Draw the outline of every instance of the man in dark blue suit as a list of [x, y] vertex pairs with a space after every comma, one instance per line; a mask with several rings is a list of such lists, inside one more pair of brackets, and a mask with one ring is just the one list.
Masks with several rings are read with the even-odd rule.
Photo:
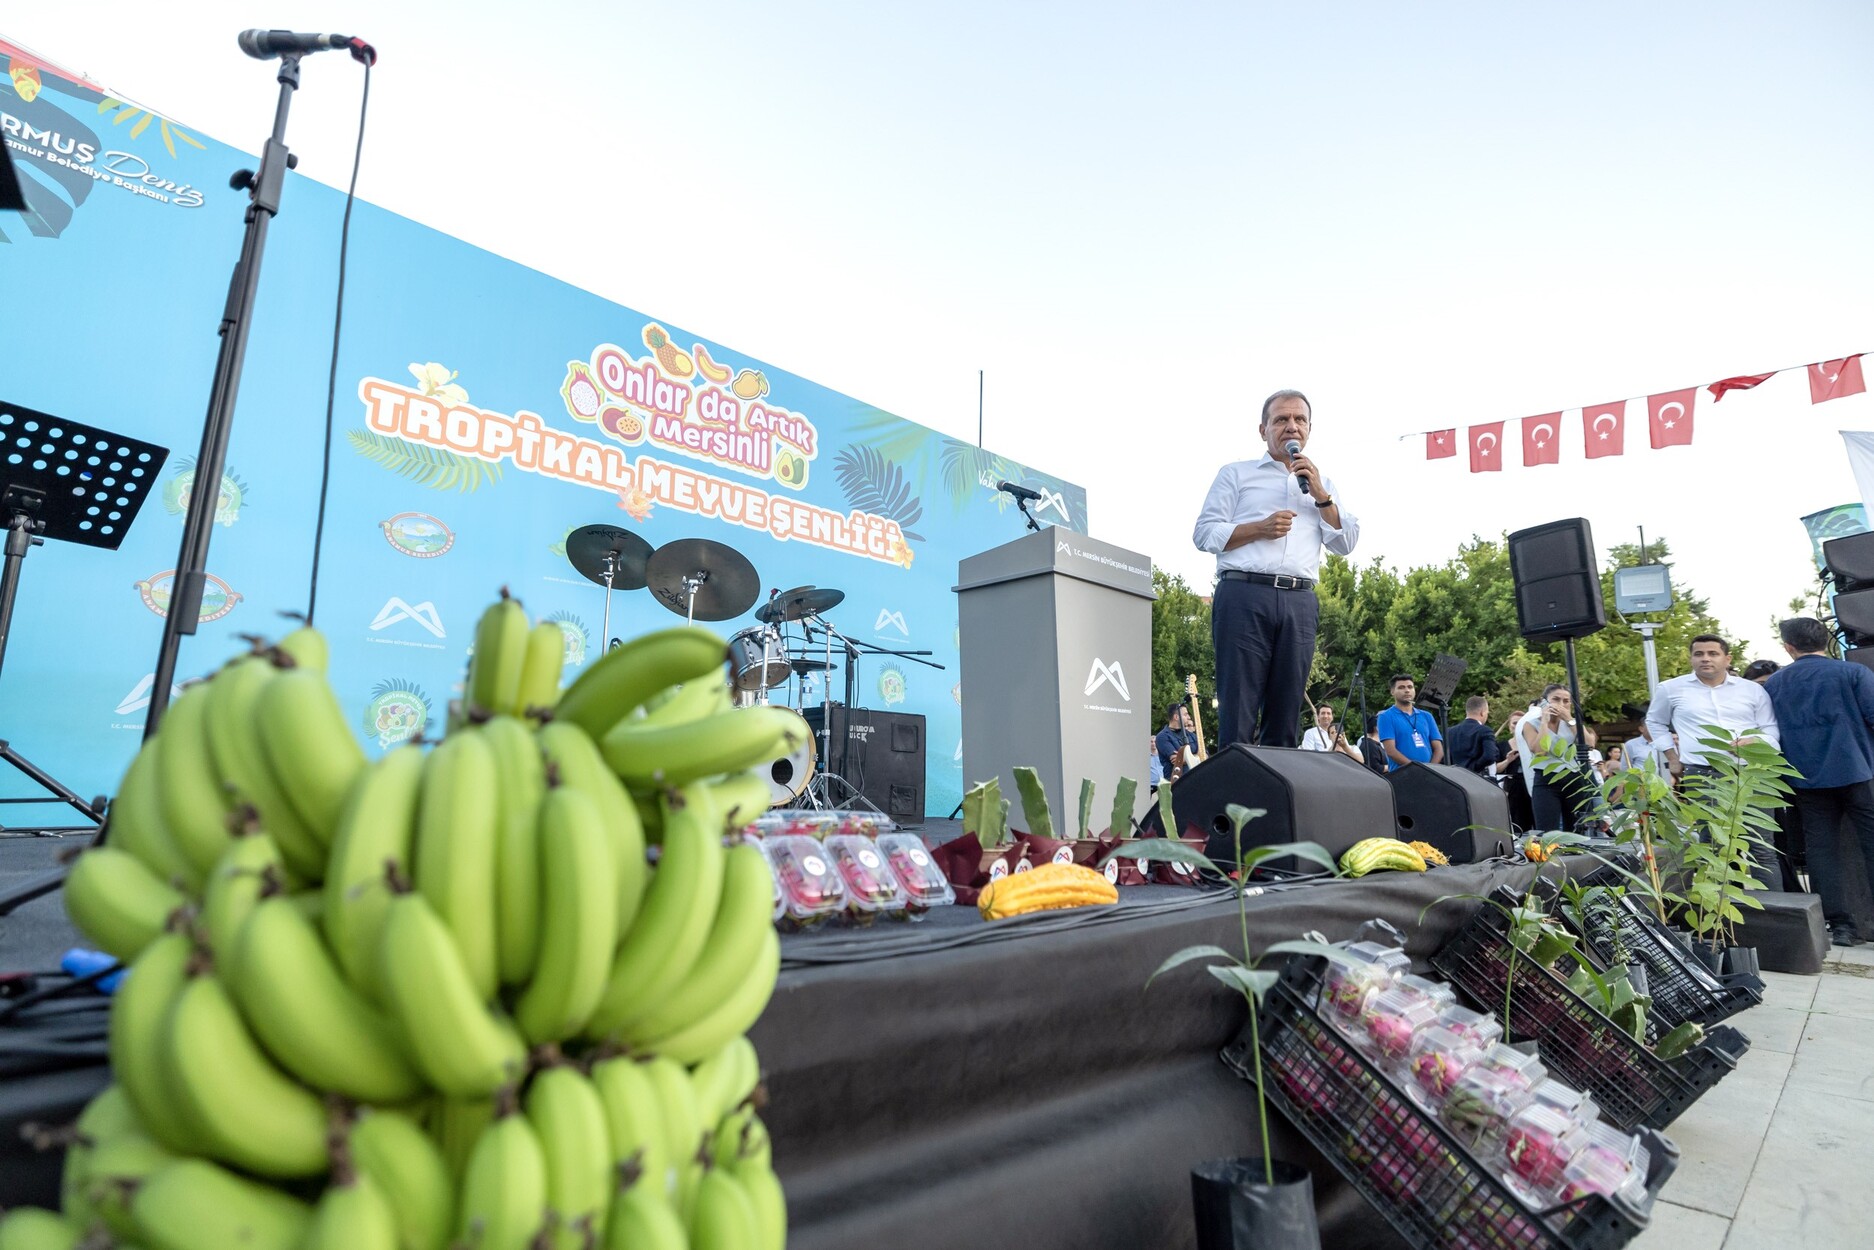
[[1776, 712], [1784, 755], [1801, 776], [1791, 781], [1807, 836], [1807, 860], [1812, 887], [1819, 896], [1834, 945], [1847, 947], [1860, 944], [1846, 895], [1840, 847], [1843, 832], [1856, 844], [1874, 884], [1874, 670], [1830, 657], [1828, 629], [1816, 618], [1793, 618], [1780, 622], [1779, 634], [1792, 662], [1763, 683]]

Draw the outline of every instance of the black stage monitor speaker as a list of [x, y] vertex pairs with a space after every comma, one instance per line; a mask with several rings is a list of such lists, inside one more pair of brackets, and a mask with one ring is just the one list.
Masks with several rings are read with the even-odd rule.
[[[1244, 845], [1257, 846], [1299, 841], [1315, 841], [1337, 859], [1355, 843], [1367, 837], [1394, 835], [1396, 824], [1392, 790], [1379, 776], [1343, 753], [1234, 745], [1219, 750], [1183, 776], [1172, 788], [1174, 816], [1185, 836], [1208, 838], [1206, 854], [1220, 863], [1235, 863], [1226, 808], [1233, 803], [1267, 812], [1243, 828]], [[1149, 834], [1160, 831], [1156, 805], [1141, 825]], [[1314, 865], [1277, 862], [1275, 866], [1314, 871]]]
[[820, 745], [824, 708], [807, 708], [803, 714], [816, 737], [816, 750], [826, 750], [829, 769], [845, 779], [875, 806], [900, 824], [921, 824], [925, 817], [925, 783], [926, 779], [925, 716], [832, 705], [830, 731], [823, 749]]
[[1824, 563], [1835, 578], [1838, 591], [1844, 592], [1856, 589], [1860, 586], [1874, 584], [1874, 531], [1831, 539], [1824, 543], [1822, 549]]
[[1844, 652], [1844, 659], [1874, 669], [1874, 647], [1851, 647]]
[[1837, 623], [1853, 644], [1864, 645], [1874, 634], [1874, 585], [1867, 588], [1839, 594], [1834, 599], [1833, 608]]
[[1587, 636], [1605, 627], [1606, 619], [1589, 523], [1584, 517], [1541, 525], [1509, 534], [1507, 542], [1521, 634], [1529, 641], [1543, 643]]
[[1511, 828], [1507, 795], [1498, 787], [1474, 772], [1453, 765], [1415, 763], [1387, 774], [1395, 802], [1399, 838], [1406, 841], [1423, 841], [1442, 851], [1453, 864], [1475, 862], [1508, 853]]

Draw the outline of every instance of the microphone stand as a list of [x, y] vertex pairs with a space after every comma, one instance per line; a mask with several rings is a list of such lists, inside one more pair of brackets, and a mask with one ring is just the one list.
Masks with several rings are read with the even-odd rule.
[[279, 210], [285, 175], [298, 162], [283, 142], [292, 95], [300, 83], [300, 53], [283, 54], [276, 79], [280, 87], [271, 134], [264, 147], [258, 174], [243, 169], [232, 176], [232, 187], [250, 192], [244, 240], [231, 280], [219, 330], [221, 342], [175, 571], [150, 696], [144, 739], [156, 733], [171, 691], [182, 636], [196, 634], [206, 578], [207, 557], [258, 286], [269, 226]]
[[1029, 512], [1027, 498], [1016, 496], [1018, 508], [1026, 520], [1028, 530], [1038, 532], [1042, 527], [1035, 517]]

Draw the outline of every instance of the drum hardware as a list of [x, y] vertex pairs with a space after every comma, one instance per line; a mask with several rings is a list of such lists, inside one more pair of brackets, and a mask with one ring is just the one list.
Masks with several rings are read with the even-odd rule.
[[680, 539], [655, 549], [646, 564], [647, 585], [661, 604], [692, 622], [729, 620], [744, 613], [755, 601], [759, 593], [759, 578], [753, 564], [731, 546], [705, 539]]
[[609, 639], [609, 618], [613, 589], [634, 590], [647, 586], [647, 564], [654, 550], [650, 543], [632, 531], [602, 523], [583, 527], [568, 534], [565, 545], [568, 561], [582, 576], [606, 587], [600, 639]]
[[[906, 659], [941, 671], [946, 667], [926, 658], [933, 653], [929, 650], [895, 650], [858, 642], [844, 636], [821, 614], [823, 609], [802, 610], [799, 620], [811, 646], [816, 626], [821, 634], [822, 661], [795, 661], [803, 678], [808, 671], [819, 671], [830, 677], [835, 638], [846, 656], [845, 691], [847, 709], [856, 706], [861, 654], [887, 655]], [[833, 769], [830, 735], [833, 722], [830, 679], [823, 683], [821, 724], [819, 730], [819, 766], [802, 799], [804, 806], [834, 810], [866, 809], [884, 815], [848, 778]], [[842, 745], [840, 757], [844, 763], [849, 755], [850, 742]], [[843, 593], [833, 603], [844, 599]]]

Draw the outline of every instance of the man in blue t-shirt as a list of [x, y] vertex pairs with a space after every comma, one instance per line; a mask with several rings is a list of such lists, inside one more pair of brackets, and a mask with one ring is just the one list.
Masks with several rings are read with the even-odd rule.
[[1388, 762], [1388, 771], [1395, 771], [1409, 763], [1440, 763], [1443, 758], [1443, 741], [1436, 719], [1431, 713], [1415, 708], [1416, 684], [1410, 675], [1398, 674], [1389, 683], [1394, 705], [1381, 712], [1377, 718], [1378, 735]]

